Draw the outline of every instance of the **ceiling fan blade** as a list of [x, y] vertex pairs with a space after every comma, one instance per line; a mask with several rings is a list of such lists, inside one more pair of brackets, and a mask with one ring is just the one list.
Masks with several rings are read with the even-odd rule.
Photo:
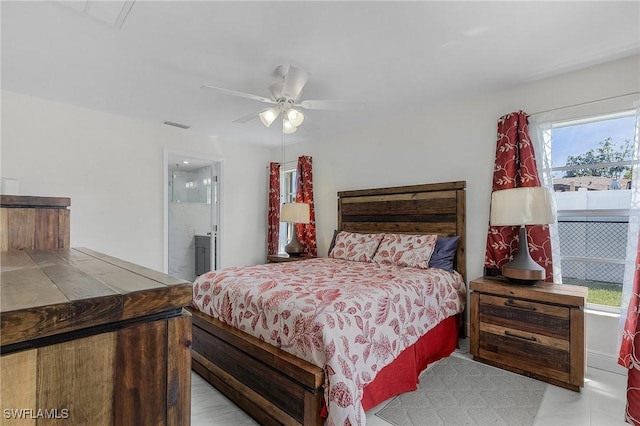
[[289, 65], [288, 70], [284, 77], [284, 83], [282, 89], [282, 95], [287, 98], [295, 100], [299, 97], [301, 92], [308, 80], [311, 74], [310, 72], [294, 66]]
[[294, 105], [295, 106], [299, 106], [305, 109], [316, 110], [345, 110], [359, 107], [364, 105], [365, 101], [355, 101], [333, 100], [306, 100]]
[[258, 112], [253, 112], [249, 114], [243, 116], [235, 120], [233, 120], [233, 123], [245, 123], [257, 118], [260, 111]]
[[283, 87], [283, 83], [284, 82], [281, 81], [274, 83], [269, 86], [269, 90], [271, 94], [271, 98], [274, 99], [282, 99], [283, 97], [282, 91]]
[[242, 92], [213, 86], [205, 84], [200, 87], [203, 88], [210, 89], [214, 90], [231, 95], [241, 97], [258, 101], [265, 103], [275, 104], [275, 102], [268, 98], [260, 96]]

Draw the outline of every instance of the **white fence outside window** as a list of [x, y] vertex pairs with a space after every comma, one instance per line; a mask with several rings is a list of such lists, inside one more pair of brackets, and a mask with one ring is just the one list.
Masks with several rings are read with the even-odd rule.
[[562, 277], [588, 281], [598, 281], [622, 285], [624, 274], [624, 264], [628, 226], [628, 215], [631, 199], [631, 190], [595, 191], [581, 190], [555, 193], [558, 211], [558, 228], [562, 257]]

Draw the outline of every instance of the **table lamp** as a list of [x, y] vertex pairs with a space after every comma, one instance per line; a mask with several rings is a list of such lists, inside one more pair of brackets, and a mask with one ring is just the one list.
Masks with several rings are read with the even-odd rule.
[[546, 278], [545, 269], [531, 258], [529, 250], [525, 225], [536, 225], [549, 224], [556, 221], [552, 209], [552, 194], [544, 187], [522, 187], [495, 191], [492, 194], [490, 222], [491, 226], [520, 226], [519, 233], [519, 248], [511, 261], [502, 267], [502, 274], [513, 283], [531, 285]]
[[310, 206], [306, 203], [283, 203], [281, 210], [280, 222], [294, 223], [293, 234], [289, 243], [285, 247], [285, 251], [289, 256], [296, 257], [302, 255], [304, 250], [298, 239], [295, 224], [298, 223], [306, 224], [310, 223]]

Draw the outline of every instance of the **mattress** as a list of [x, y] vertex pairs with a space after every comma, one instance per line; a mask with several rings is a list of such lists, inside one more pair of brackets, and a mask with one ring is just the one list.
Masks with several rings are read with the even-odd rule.
[[325, 373], [325, 400], [328, 410], [327, 424], [363, 424], [365, 417], [362, 401], [364, 387], [373, 381], [380, 370], [397, 358], [403, 350], [415, 344], [418, 339], [445, 319], [464, 310], [466, 290], [461, 274], [436, 268], [425, 269], [328, 258], [320, 258], [301, 261], [229, 268], [201, 275], [193, 284], [193, 304], [196, 309], [324, 369]]

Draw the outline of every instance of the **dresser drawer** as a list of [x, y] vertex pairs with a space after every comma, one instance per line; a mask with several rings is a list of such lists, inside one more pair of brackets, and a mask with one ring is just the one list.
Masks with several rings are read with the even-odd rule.
[[482, 358], [495, 361], [507, 365], [528, 370], [534, 370], [547, 376], [563, 381], [568, 381], [571, 369], [571, 360], [568, 341], [545, 341], [544, 336], [527, 334], [523, 333], [517, 330], [501, 327], [494, 327], [480, 324], [479, 349], [478, 355]]
[[478, 299], [479, 327], [479, 356], [485, 359], [494, 361], [517, 368], [532, 369], [560, 381], [568, 381], [571, 368], [570, 345], [570, 308], [516, 298], [480, 294]]
[[520, 331], [519, 335], [539, 335], [568, 341], [570, 337], [570, 309], [566, 307], [535, 302], [522, 299], [481, 294], [479, 298], [479, 317], [480, 323], [491, 324], [496, 326], [515, 329]]

